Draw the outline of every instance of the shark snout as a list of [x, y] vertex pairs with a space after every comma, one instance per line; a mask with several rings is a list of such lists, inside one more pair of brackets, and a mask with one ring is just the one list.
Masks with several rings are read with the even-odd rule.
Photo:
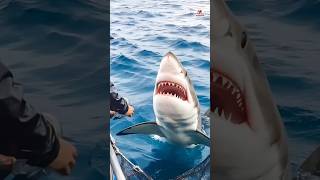
[[160, 64], [159, 73], [169, 73], [175, 75], [177, 75], [183, 71], [184, 71], [183, 67], [182, 66], [175, 55], [172, 52], [168, 52], [162, 59]]

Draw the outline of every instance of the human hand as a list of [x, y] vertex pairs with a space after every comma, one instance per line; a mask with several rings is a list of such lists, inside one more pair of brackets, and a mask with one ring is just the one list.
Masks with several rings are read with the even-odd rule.
[[68, 175], [71, 173], [71, 169], [75, 166], [76, 162], [77, 152], [76, 148], [71, 144], [68, 142], [60, 138], [59, 137], [60, 147], [60, 148], [58, 156], [56, 158], [49, 166], [53, 169], [59, 173], [63, 175]]
[[115, 115], [117, 113], [115, 111], [111, 111], [110, 109], [110, 115], [111, 117]]
[[13, 167], [16, 161], [16, 158], [11, 156], [7, 156], [0, 154], [0, 170], [11, 170]]
[[130, 117], [134, 114], [134, 110], [133, 106], [130, 106], [129, 104], [128, 110], [125, 115]]

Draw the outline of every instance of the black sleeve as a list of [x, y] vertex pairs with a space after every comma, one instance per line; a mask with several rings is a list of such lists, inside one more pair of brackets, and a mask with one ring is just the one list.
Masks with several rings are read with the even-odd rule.
[[23, 97], [23, 93], [22, 86], [19, 84], [14, 82], [12, 73], [0, 62], [0, 120], [1, 140], [6, 140], [16, 147], [15, 153], [9, 152], [7, 153], [12, 154], [18, 158], [28, 159], [27, 163], [35, 166], [46, 167], [56, 158], [59, 152], [59, 142], [55, 132], [54, 128], [45, 117], [34, 109]]
[[110, 83], [110, 110], [115, 111], [121, 114], [125, 114], [128, 110], [128, 104], [126, 100], [118, 94], [118, 93], [113, 83], [111, 81]]

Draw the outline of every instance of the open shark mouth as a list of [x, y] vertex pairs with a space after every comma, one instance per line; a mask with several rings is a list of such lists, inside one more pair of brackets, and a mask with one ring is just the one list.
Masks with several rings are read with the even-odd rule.
[[180, 99], [184, 101], [187, 101], [188, 99], [187, 92], [185, 88], [179, 84], [175, 83], [176, 82], [166, 81], [160, 81], [159, 83], [158, 81], [157, 87], [156, 94], [164, 95], [173, 96]]
[[211, 79], [213, 82], [211, 83], [213, 92], [211, 92], [211, 111], [217, 114], [227, 120], [229, 120], [233, 123], [238, 124], [246, 123], [250, 126], [248, 119], [248, 116], [246, 104], [245, 97], [243, 93], [239, 87], [237, 83], [224, 73], [220, 72], [216, 70], [211, 70]]

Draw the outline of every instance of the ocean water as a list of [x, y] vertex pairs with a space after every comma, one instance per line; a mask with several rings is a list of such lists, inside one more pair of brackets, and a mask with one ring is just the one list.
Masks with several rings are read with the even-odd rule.
[[[139, 166], [148, 174], [156, 179], [164, 179], [173, 178], [179, 175], [185, 171], [194, 167], [207, 157], [210, 149], [200, 145], [193, 148], [181, 148], [168, 143], [164, 139], [160, 139], [153, 136], [140, 135], [116, 136], [115, 134], [125, 128], [138, 123], [146, 121], [154, 121], [155, 117], [153, 111], [152, 98], [155, 80], [161, 59], [168, 51], [172, 51], [180, 60], [186, 69], [195, 87], [201, 106], [201, 113], [204, 114], [209, 107], [210, 101], [209, 97], [210, 79], [209, 69], [210, 65], [209, 2], [192, 0], [175, 1], [171, 0], [160, 1], [142, 0], [144, 1], [122, 0], [112, 0], [111, 3], [110, 45], [111, 59], [110, 69], [111, 79], [115, 84], [121, 95], [129, 99], [130, 103], [135, 107], [135, 115], [131, 118], [126, 117], [112, 121], [110, 127], [111, 133], [115, 139], [120, 149], [127, 158], [135, 164]], [[203, 9], [205, 16], [195, 16], [197, 9]], [[204, 127], [208, 132], [209, 128], [209, 123], [208, 119], [204, 118]]]
[[320, 28], [319, 24], [320, 16], [320, 1], [316, 0], [258, 0], [254, 1], [244, 0], [233, 0], [227, 1], [229, 6], [237, 17], [246, 27], [252, 40], [256, 46], [257, 54], [268, 77], [273, 94], [278, 106], [287, 130], [289, 141], [289, 153], [292, 166], [293, 174], [295, 174], [297, 169], [301, 164], [320, 143], [320, 64], [319, 60], [320, 54]]
[[106, 16], [107, 6], [106, 2], [90, 0], [50, 0], [46, 1], [36, 0], [1, 0], [0, 5], [0, 60], [7, 65], [15, 75], [16, 80], [24, 85], [25, 98], [41, 111], [48, 112], [54, 115], [61, 121], [64, 131], [64, 136], [70, 138], [78, 150], [79, 156], [77, 163], [70, 176], [63, 177], [52, 172], [48, 176], [44, 176], [40, 179], [105, 179], [98, 171], [95, 164], [91, 164], [92, 157], [98, 154], [107, 153], [100, 148], [96, 148], [105, 138], [104, 130], [106, 129], [106, 102], [107, 96], [105, 78], [106, 69], [105, 64], [107, 35], [102, 27], [106, 27], [108, 23]]

